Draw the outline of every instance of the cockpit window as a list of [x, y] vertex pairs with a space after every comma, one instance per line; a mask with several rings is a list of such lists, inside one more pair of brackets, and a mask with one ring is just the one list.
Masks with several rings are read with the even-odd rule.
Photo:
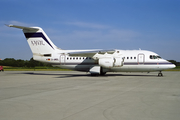
[[157, 58], [161, 59], [160, 55], [159, 57], [158, 55]]
[[150, 59], [153, 59], [153, 57], [154, 56], [150, 55]]
[[150, 55], [150, 59], [161, 59], [161, 57], [159, 56], [154, 55]]
[[154, 59], [157, 59], [157, 56], [153, 56]]

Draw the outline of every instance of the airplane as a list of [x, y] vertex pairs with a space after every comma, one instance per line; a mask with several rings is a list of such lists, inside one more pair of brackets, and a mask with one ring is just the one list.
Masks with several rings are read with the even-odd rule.
[[79, 71], [88, 72], [92, 75], [104, 75], [108, 72], [148, 72], [159, 71], [158, 76], [163, 76], [162, 71], [167, 69], [171, 69], [176, 67], [175, 65], [162, 58], [157, 54], [153, 52], [145, 50], [123, 50], [115, 49], [105, 50], [101, 49], [79, 50], [65, 50], [61, 49], [54, 45], [54, 44], [46, 34], [41, 27], [28, 27], [13, 25], [10, 24], [5, 26], [12, 27], [22, 29], [32, 52], [33, 54], [33, 59], [37, 61], [48, 63], [54, 66]]

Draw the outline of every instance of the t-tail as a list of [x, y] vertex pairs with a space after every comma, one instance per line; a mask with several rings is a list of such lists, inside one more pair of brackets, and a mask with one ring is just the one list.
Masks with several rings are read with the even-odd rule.
[[27, 27], [12, 25], [8, 25], [6, 26], [22, 29], [29, 45], [31, 50], [33, 54], [33, 59], [36, 60], [44, 62], [46, 62], [47, 58], [46, 60], [47, 56], [49, 58], [51, 57], [60, 51], [60, 49], [56, 47], [46, 34], [43, 30], [42, 28], [38, 27]]

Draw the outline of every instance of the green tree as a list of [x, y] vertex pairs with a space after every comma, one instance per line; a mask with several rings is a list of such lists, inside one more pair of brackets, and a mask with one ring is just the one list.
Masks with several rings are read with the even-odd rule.
[[16, 60], [13, 58], [7, 58], [3, 60], [3, 65], [6, 66], [11, 66], [15, 67], [16, 65]]

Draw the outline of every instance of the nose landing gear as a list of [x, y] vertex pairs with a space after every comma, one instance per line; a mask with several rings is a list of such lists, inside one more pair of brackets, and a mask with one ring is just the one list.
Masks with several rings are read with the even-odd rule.
[[162, 72], [160, 71], [159, 70], [158, 76], [161, 77], [163, 76]]

